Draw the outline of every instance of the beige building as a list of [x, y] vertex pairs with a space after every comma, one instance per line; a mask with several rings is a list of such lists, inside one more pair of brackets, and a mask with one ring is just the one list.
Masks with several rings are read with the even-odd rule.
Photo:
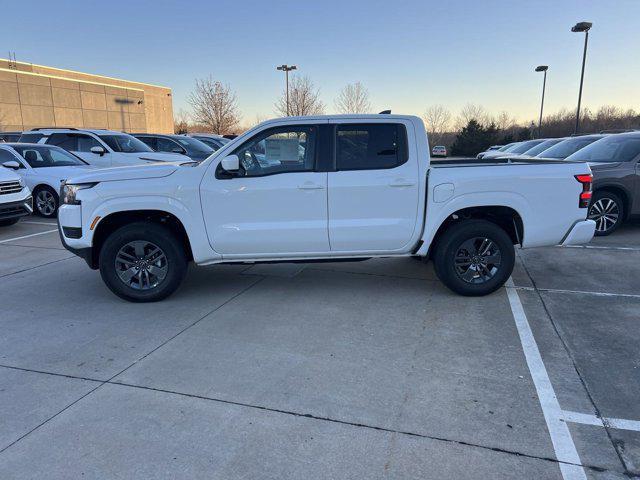
[[0, 59], [0, 131], [22, 131], [37, 127], [59, 127], [96, 128], [132, 132], [174, 133], [172, 98], [171, 88], [26, 63]]

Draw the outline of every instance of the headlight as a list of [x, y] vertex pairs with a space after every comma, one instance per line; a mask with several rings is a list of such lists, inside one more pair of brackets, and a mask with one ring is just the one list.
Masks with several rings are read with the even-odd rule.
[[75, 205], [80, 205], [80, 201], [76, 200], [76, 196], [78, 191], [85, 189], [91, 188], [96, 185], [95, 183], [77, 184], [69, 184], [63, 183], [61, 189], [61, 196], [62, 204]]

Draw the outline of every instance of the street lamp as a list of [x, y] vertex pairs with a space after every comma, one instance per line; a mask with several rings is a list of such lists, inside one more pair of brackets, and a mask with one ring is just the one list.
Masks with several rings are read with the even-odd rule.
[[543, 113], [544, 100], [546, 83], [546, 78], [548, 66], [544, 65], [541, 65], [535, 68], [535, 72], [544, 72], [542, 95], [540, 114], [539, 118], [538, 133], [538, 138], [542, 137], [541, 136], [541, 124]]
[[580, 113], [581, 100], [583, 84], [585, 66], [587, 49], [588, 37], [588, 33], [591, 27], [592, 27], [592, 23], [588, 22], [580, 22], [571, 28], [571, 32], [585, 32], [585, 36], [581, 75], [579, 93], [577, 110], [575, 131], [576, 135], [579, 131]]
[[289, 66], [289, 65], [284, 64], [280, 66], [277, 66], [277, 70], [286, 72], [285, 73], [286, 81], [286, 111], [288, 117], [289, 115], [289, 84], [288, 79], [289, 71], [296, 70], [298, 66], [294, 65]]

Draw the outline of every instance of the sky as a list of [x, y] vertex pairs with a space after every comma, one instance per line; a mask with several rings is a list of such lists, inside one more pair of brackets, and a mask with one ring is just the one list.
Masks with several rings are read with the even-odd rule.
[[236, 93], [244, 124], [275, 116], [274, 104], [284, 87], [284, 74], [274, 67], [283, 63], [294, 64], [318, 86], [328, 114], [334, 112], [334, 98], [346, 84], [360, 81], [369, 91], [373, 111], [389, 109], [396, 113], [421, 115], [429, 105], [443, 104], [454, 116], [467, 103], [481, 105], [491, 113], [506, 111], [522, 122], [538, 118], [543, 75], [533, 71], [538, 64], [549, 65], [544, 112], [554, 112], [564, 107], [576, 109], [584, 35], [569, 31], [577, 21], [591, 21], [582, 104], [594, 109], [604, 104], [640, 110], [640, 0], [449, 0], [398, 0], [244, 1], [185, 0], [181, 1], [59, 0], [55, 2], [23, 0], [3, 7], [4, 21], [0, 33], [0, 58], [15, 50], [16, 60], [172, 87], [175, 112], [189, 109], [187, 99], [196, 78], [212, 77], [230, 85]]

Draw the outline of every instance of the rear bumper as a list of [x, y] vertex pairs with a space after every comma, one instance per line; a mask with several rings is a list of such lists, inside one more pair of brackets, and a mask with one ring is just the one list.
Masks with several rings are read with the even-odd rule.
[[593, 238], [595, 231], [595, 222], [592, 220], [584, 220], [576, 223], [567, 234], [561, 244], [564, 245], [576, 245], [588, 243]]

